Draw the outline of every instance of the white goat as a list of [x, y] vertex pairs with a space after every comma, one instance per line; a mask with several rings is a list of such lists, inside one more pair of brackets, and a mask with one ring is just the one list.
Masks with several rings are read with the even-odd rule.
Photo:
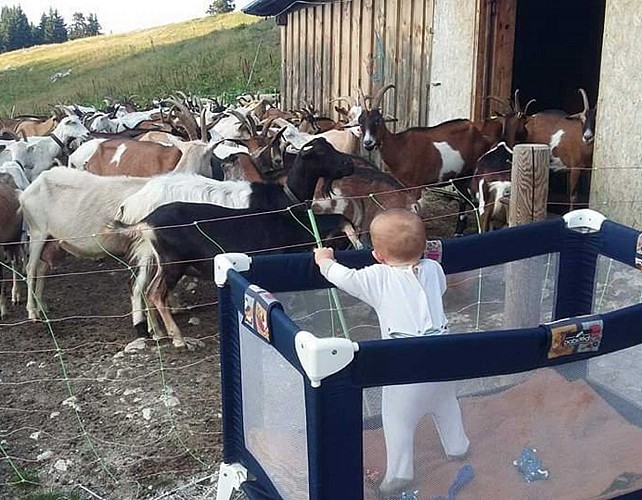
[[123, 256], [127, 253], [129, 242], [118, 234], [104, 234], [105, 226], [112, 221], [118, 208], [126, 198], [142, 188], [150, 179], [119, 176], [104, 177], [65, 167], [56, 167], [42, 173], [20, 196], [20, 203], [25, 222], [30, 234], [29, 257], [26, 268], [28, 289], [27, 312], [30, 319], [39, 318], [39, 307], [44, 305], [42, 301], [44, 284], [43, 277], [47, 267], [46, 247], [58, 246], [76, 257], [91, 259], [98, 259], [106, 256], [105, 250], [114, 255]]
[[76, 116], [68, 116], [63, 118], [53, 131], [48, 136], [40, 137], [30, 137], [25, 141], [18, 141], [6, 147], [11, 152], [12, 160], [17, 161], [24, 167], [27, 178], [32, 181], [44, 171], [52, 167], [56, 159], [64, 153], [68, 143], [74, 139], [85, 139], [89, 136], [89, 132]]
[[22, 191], [26, 189], [29, 184], [29, 180], [27, 178], [24, 170], [19, 162], [15, 161], [6, 161], [0, 165], [0, 173], [4, 173], [9, 174], [12, 178], [15, 184], [16, 188]]

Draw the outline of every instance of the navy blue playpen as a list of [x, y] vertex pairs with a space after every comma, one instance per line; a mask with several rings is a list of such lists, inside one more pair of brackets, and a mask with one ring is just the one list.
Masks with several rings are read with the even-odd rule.
[[[331, 301], [330, 286], [318, 272], [310, 253], [248, 257], [240, 253], [216, 256], [222, 373], [224, 462], [220, 470], [218, 500], [228, 499], [236, 488], [252, 499], [381, 499], [378, 485], [385, 472], [386, 452], [381, 426], [381, 390], [383, 386], [433, 381], [457, 381], [457, 392], [471, 446], [463, 460], [450, 460], [445, 456], [433, 423], [428, 416], [417, 427], [414, 446], [415, 480], [393, 498], [418, 499], [572, 499], [637, 497], [642, 488], [642, 233], [605, 219], [591, 210], [580, 210], [558, 219], [456, 239], [428, 242], [428, 257], [440, 259], [450, 283], [444, 299], [451, 333], [447, 335], [380, 341], [376, 318], [368, 306], [339, 292], [339, 302]], [[370, 251], [337, 252], [337, 260], [352, 268], [372, 264]]]

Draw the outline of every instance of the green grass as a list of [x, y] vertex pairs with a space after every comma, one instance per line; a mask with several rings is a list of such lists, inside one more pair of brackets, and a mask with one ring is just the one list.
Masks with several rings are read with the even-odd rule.
[[[103, 98], [122, 98], [136, 94], [136, 102], [146, 106], [154, 98], [165, 97], [179, 90], [201, 96], [217, 96], [236, 95], [243, 92], [274, 91], [278, 86], [280, 67], [279, 31], [273, 20], [264, 20], [236, 12], [117, 35], [106, 35], [67, 42], [62, 44], [41, 46], [0, 54], [0, 116], [30, 113], [49, 113], [49, 105], [59, 103], [77, 103], [104, 106]], [[49, 79], [53, 74], [71, 69], [71, 75], [53, 82]], [[259, 55], [248, 87], [247, 83], [258, 48]]]

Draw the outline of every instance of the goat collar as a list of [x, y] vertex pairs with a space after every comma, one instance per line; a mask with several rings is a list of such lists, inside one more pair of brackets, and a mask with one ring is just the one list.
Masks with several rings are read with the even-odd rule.
[[25, 168], [21, 161], [16, 160], [12, 160], [20, 166], [23, 171], [25, 171]]
[[69, 153], [66, 145], [52, 132], [49, 135], [54, 141], [62, 150], [63, 153], [65, 154]]
[[295, 195], [287, 184], [284, 184], [283, 187], [284, 192], [287, 197], [293, 204], [297, 205], [302, 203], [302, 201]]

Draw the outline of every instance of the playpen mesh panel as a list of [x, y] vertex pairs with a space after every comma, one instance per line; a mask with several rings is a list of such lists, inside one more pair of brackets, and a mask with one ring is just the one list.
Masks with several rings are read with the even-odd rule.
[[[593, 359], [588, 362], [588, 377], [594, 385], [608, 387], [611, 393], [624, 400], [638, 406], [642, 406], [642, 346], [638, 345], [618, 352]], [[634, 268], [609, 258], [599, 256], [596, 269], [593, 313], [603, 313], [612, 311], [642, 302], [642, 272]]]
[[[551, 320], [555, 297], [558, 260], [558, 254], [548, 254], [505, 264], [448, 275], [448, 288], [444, 297], [444, 304], [451, 332], [469, 332], [520, 327], [531, 327]], [[289, 315], [301, 328], [310, 331], [317, 337], [344, 336], [341, 323], [328, 290], [315, 290], [304, 292], [279, 293], [278, 297]], [[380, 335], [376, 314], [369, 306], [339, 290], [338, 295], [350, 338], [355, 341], [379, 339]], [[533, 299], [528, 311], [520, 310], [517, 318], [506, 313], [510, 308], [510, 297], [517, 288], [526, 288], [519, 278], [528, 282]]]
[[[408, 417], [417, 408], [419, 414], [413, 445], [408, 445], [406, 456], [414, 473], [413, 481], [402, 487], [402, 491], [418, 492], [418, 498], [446, 497], [458, 473], [467, 465], [471, 466], [475, 476], [455, 495], [458, 500], [491, 498], [500, 500], [518, 498], [541, 499], [562, 498], [566, 499], [613, 498], [625, 492], [642, 488], [642, 410], [640, 403], [632, 405], [622, 400], [610, 397], [610, 386], [597, 387], [585, 375], [585, 363], [577, 362], [556, 369], [544, 368], [509, 377], [492, 377], [455, 382], [466, 434], [470, 442], [468, 453], [462, 459], [448, 460], [433, 420], [419, 405], [432, 395], [435, 402], [441, 390], [419, 389], [418, 403], [412, 403], [411, 386], [392, 386], [377, 389], [379, 394], [391, 389], [404, 399], [394, 407], [398, 411], [385, 410], [389, 439], [396, 435], [396, 446], [391, 445], [392, 456], [403, 457], [403, 439], [413, 438], [412, 423]], [[379, 484], [386, 472], [387, 448], [382, 425], [381, 405], [371, 399], [363, 414], [364, 497], [378, 500]], [[522, 472], [515, 464], [526, 448], [535, 449], [534, 458], [542, 463], [531, 469], [524, 460]], [[609, 356], [609, 362], [616, 366], [625, 354], [616, 353]], [[461, 441], [454, 432], [447, 445], [456, 447]], [[447, 411], [437, 404], [427, 411]]]
[[284, 498], [297, 499], [308, 499], [309, 493], [306, 423], [303, 379], [301, 375], [272, 347], [240, 324], [241, 375], [242, 387], [244, 439], [246, 447], [271, 479], [278, 492]]

